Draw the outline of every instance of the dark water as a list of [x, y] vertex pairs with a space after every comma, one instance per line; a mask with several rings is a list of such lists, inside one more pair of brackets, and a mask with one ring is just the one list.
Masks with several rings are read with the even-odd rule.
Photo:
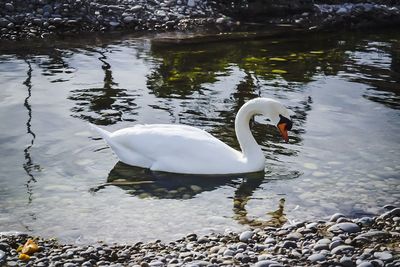
[[[285, 212], [289, 220], [324, 218], [336, 211], [351, 216], [376, 215], [386, 203], [400, 205], [400, 34], [395, 32], [382, 33], [311, 35], [256, 41], [226, 42], [185, 46], [152, 46], [151, 38], [126, 36], [78, 38], [39, 43], [0, 44], [0, 231], [27, 231], [68, 242], [94, 242], [98, 240], [125, 242], [156, 239], [171, 240], [191, 232], [199, 233], [243, 229], [253, 220], [268, 221], [271, 216], [266, 213], [276, 209], [281, 198], [286, 199]], [[234, 147], [239, 148], [234, 133], [234, 120], [236, 112], [245, 101], [258, 96], [271, 97], [279, 100], [295, 112], [289, 144], [283, 143], [276, 128], [263, 124], [262, 118], [257, 118], [252, 130], [267, 157], [265, 173], [224, 177], [205, 177], [156, 173], [122, 164], [99, 137], [90, 131], [87, 122], [95, 123], [111, 131], [139, 123], [182, 123], [203, 128]]]

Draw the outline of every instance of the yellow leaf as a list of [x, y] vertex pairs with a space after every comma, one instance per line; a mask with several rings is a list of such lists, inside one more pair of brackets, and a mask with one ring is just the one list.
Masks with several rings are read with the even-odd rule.
[[27, 261], [30, 260], [30, 256], [26, 254], [21, 253], [18, 258], [23, 261]]
[[310, 51], [311, 54], [322, 54], [325, 52], [323, 51]]
[[31, 255], [39, 250], [39, 248], [37, 244], [31, 239], [28, 239], [26, 243], [24, 245], [21, 251], [22, 254], [26, 254]]
[[286, 74], [287, 72], [288, 71], [278, 69], [274, 69], [270, 72], [277, 74]]
[[269, 60], [274, 61], [286, 61], [288, 60], [283, 58], [277, 57], [271, 57], [273, 58], [269, 58]]
[[295, 53], [290, 54], [291, 57], [294, 57], [298, 55]]

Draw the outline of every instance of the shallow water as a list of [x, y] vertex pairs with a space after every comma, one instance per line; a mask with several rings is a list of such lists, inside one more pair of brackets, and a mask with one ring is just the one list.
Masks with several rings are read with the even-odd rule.
[[[160, 239], [167, 241], [192, 232], [200, 234], [212, 231], [237, 230], [245, 229], [252, 220], [267, 221], [272, 217], [266, 213], [276, 209], [281, 198], [285, 198], [285, 213], [289, 220], [324, 218], [335, 212], [341, 212], [351, 217], [377, 214], [385, 204], [400, 205], [400, 90], [400, 33], [387, 33], [312, 35], [255, 41], [223, 42], [211, 44], [160, 46], [152, 44], [151, 37], [120, 36], [114, 37], [89, 36], [84, 39], [66, 39], [43, 43], [0, 44], [0, 231], [28, 231], [35, 234], [58, 238], [64, 242], [90, 243], [100, 240], [108, 242], [130, 242]], [[205, 129], [233, 147], [238, 148], [234, 133], [234, 116], [241, 105], [247, 100], [259, 96], [277, 98], [295, 112], [289, 144], [284, 143], [274, 127], [266, 126], [262, 118], [257, 117], [252, 129], [266, 156], [265, 173], [219, 177], [205, 177], [156, 173], [122, 164], [100, 138], [89, 130], [87, 122], [95, 123], [111, 131], [139, 123], [183, 123]]]

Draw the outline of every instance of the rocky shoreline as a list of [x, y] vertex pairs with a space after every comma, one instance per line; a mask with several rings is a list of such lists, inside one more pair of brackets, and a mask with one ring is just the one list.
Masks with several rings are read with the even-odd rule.
[[[328, 221], [311, 221], [286, 223], [283, 227], [259, 226], [240, 233], [227, 231], [223, 234], [211, 234], [203, 236], [192, 234], [170, 243], [164, 243], [158, 240], [150, 243], [144, 243], [140, 242], [132, 245], [124, 245], [99, 243], [84, 246], [61, 244], [54, 240], [49, 240], [41, 238], [34, 238], [22, 233], [0, 233], [0, 266], [61, 266], [65, 267], [84, 266], [139, 266], [143, 267], [176, 266], [244, 266], [267, 267], [292, 266], [310, 266], [379, 267], [384, 266], [391, 267], [400, 266], [400, 208], [389, 205], [385, 206], [388, 211], [379, 216], [350, 219], [339, 213], [332, 215]], [[24, 244], [28, 239], [32, 239], [39, 245], [39, 251], [34, 253], [30, 256], [22, 256], [17, 251], [18, 247]]]
[[[90, 32], [129, 31], [127, 32], [156, 31], [219, 31], [248, 30], [250, 25], [244, 20], [229, 17], [221, 13], [215, 1], [203, 0], [98, 0], [94, 1], [84, 0], [6, 0], [0, 2], [0, 40], [14, 40], [36, 38], [45, 38], [51, 36], [59, 36]], [[365, 28], [377, 26], [393, 26], [400, 25], [400, 3], [398, 6], [375, 3], [370, 3], [366, 0], [369, 3], [325, 4], [313, 4], [309, 12], [274, 17], [266, 16], [261, 25], [274, 25], [287, 23], [305, 30], [355, 28]]]

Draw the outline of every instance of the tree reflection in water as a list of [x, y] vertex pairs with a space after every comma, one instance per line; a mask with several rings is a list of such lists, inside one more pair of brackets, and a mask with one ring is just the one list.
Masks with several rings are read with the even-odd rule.
[[122, 120], [124, 113], [129, 114], [136, 115], [135, 110], [137, 106], [135, 102], [135, 97], [127, 93], [127, 89], [119, 88], [118, 83], [114, 81], [111, 64], [108, 63], [106, 54], [107, 50], [103, 51], [99, 51], [93, 50], [100, 55], [99, 60], [102, 64], [101, 67], [104, 72], [103, 86], [90, 88], [71, 90], [72, 95], [68, 98], [71, 100], [76, 101], [75, 106], [71, 109], [74, 117], [78, 117], [89, 122], [101, 125], [110, 125]]

